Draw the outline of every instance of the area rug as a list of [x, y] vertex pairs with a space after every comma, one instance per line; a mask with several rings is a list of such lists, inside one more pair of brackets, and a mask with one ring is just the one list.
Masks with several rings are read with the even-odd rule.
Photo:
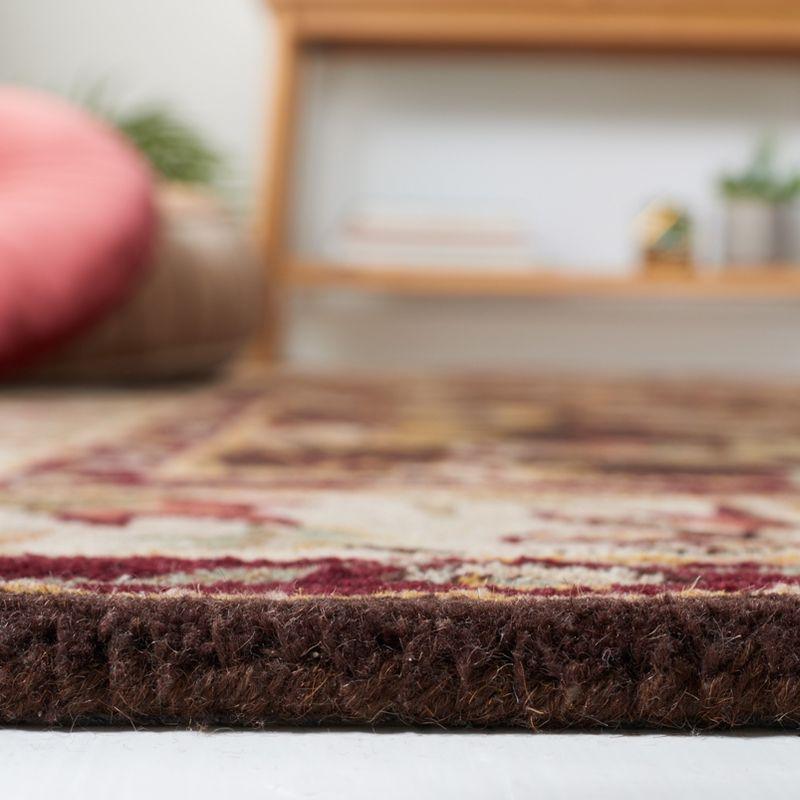
[[352, 378], [274, 374], [214, 385], [143, 391], [12, 391], [0, 396], [0, 722], [54, 724], [175, 724], [209, 726], [333, 723], [553, 727], [666, 727], [799, 726], [800, 715], [800, 394], [795, 387], [752, 387], [721, 383], [583, 381], [551, 378]]

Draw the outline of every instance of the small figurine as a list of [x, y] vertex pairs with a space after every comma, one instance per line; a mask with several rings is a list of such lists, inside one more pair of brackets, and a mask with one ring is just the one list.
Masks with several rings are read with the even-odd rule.
[[636, 220], [636, 227], [641, 250], [643, 268], [647, 274], [657, 277], [667, 275], [689, 276], [693, 274], [692, 251], [692, 226], [688, 211], [673, 204], [657, 201], [647, 205], [638, 216]]

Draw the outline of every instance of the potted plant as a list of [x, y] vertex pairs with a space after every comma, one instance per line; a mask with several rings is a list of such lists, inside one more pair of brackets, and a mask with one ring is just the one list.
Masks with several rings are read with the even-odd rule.
[[794, 176], [788, 179], [782, 178], [776, 169], [774, 143], [769, 139], [764, 139], [758, 147], [750, 164], [742, 173], [724, 176], [720, 181], [720, 189], [726, 201], [725, 244], [725, 258], [728, 265], [733, 267], [745, 265], [752, 266], [771, 263], [792, 258], [788, 251], [794, 249], [787, 209], [800, 192], [800, 178]]
[[797, 263], [800, 258], [800, 209], [797, 202], [800, 195], [800, 174], [795, 174], [783, 182], [779, 187], [776, 208], [776, 238], [775, 255], [776, 261], [786, 265]]

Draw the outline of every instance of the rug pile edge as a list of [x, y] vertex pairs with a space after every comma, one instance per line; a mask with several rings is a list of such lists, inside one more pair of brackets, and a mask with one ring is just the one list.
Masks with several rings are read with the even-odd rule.
[[637, 597], [516, 598], [500, 602], [459, 597], [292, 598], [280, 600], [258, 598], [158, 597], [0, 592], [0, 719], [1, 723], [56, 725], [89, 724], [219, 726], [262, 726], [270, 724], [389, 724], [545, 728], [645, 727], [682, 729], [751, 726], [800, 727], [800, 598], [781, 594]]

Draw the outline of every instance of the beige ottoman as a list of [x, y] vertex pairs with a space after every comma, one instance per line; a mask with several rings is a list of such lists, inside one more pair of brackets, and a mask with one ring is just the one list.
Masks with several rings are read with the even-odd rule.
[[248, 342], [260, 320], [263, 302], [262, 270], [252, 248], [233, 220], [210, 194], [178, 186], [165, 186], [159, 191], [160, 228], [151, 269], [133, 297], [106, 320], [52, 356], [35, 372], [39, 378], [73, 380], [150, 380], [187, 377], [208, 373], [220, 367]]

